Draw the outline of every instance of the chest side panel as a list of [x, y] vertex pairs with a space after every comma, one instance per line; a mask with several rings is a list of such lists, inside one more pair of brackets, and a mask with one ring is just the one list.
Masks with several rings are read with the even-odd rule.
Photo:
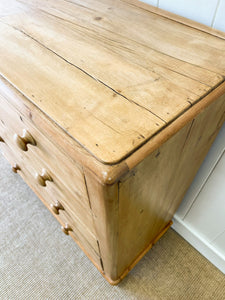
[[119, 252], [118, 273], [123, 272], [132, 261], [136, 257], [155, 239], [172, 218], [182, 199], [193, 179], [217, 134], [225, 119], [225, 97], [224, 95], [213, 103], [159, 148], [141, 162], [130, 174], [128, 178], [125, 177], [119, 184]]

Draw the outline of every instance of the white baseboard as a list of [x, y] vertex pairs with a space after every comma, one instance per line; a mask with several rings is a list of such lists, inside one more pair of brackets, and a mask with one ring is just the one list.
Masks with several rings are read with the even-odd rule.
[[225, 274], [225, 256], [219, 252], [218, 251], [218, 250], [205, 240], [196, 232], [193, 231], [193, 228], [191, 228], [181, 219], [176, 215], [175, 215], [173, 219], [174, 224], [173, 222], [172, 228], [179, 234], [204, 256], [221, 271]]

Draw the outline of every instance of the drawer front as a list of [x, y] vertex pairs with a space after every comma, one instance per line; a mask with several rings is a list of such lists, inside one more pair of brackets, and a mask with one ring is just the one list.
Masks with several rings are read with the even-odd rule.
[[100, 257], [98, 244], [96, 239], [85, 227], [78, 218], [71, 217], [70, 212], [69, 213], [60, 200], [62, 195], [54, 186], [54, 182], [47, 182], [46, 186], [40, 186], [35, 177], [34, 176], [34, 168], [30, 168], [27, 171], [25, 160], [20, 160], [6, 143], [0, 143], [0, 147], [3, 153], [3, 154], [10, 163], [15, 172], [18, 172], [24, 180], [32, 189], [57, 219], [61, 225], [64, 233], [71, 235], [86, 253], [91, 256], [96, 263], [100, 263]]
[[[63, 153], [54, 145], [25, 117], [21, 114], [0, 94], [0, 105], [1, 107], [0, 116], [2, 136], [13, 152], [18, 161], [23, 161], [23, 164], [34, 178], [37, 174], [41, 175], [44, 168], [53, 180], [53, 194], [60, 194], [60, 200], [69, 212], [72, 217], [79, 220], [90, 233], [95, 236], [92, 215], [87, 192], [84, 175], [81, 167]], [[36, 145], [29, 144], [25, 145], [28, 151], [24, 151], [24, 138], [21, 139], [24, 130], [27, 130], [34, 140]]]

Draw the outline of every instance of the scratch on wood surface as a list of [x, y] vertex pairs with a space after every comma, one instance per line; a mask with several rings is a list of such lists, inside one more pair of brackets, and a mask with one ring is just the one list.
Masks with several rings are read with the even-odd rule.
[[183, 145], [181, 153], [182, 152], [183, 152], [184, 149], [187, 141], [190, 135], [193, 125], [195, 121], [195, 119], [193, 119], [190, 126], [187, 134]]
[[[89, 111], [90, 115], [91, 115], [97, 120], [109, 128], [113, 131], [120, 135], [122, 135], [121, 132], [117, 131], [116, 129], [112, 127], [104, 121], [100, 119]], [[99, 147], [99, 144], [98, 145]]]
[[88, 190], [86, 178], [83, 167], [82, 166], [82, 171], [85, 185], [88, 199], [90, 209], [92, 210], [92, 207], [90, 199], [89, 191]]
[[100, 258], [100, 262], [102, 269], [103, 273], [104, 271], [104, 266], [101, 253], [100, 245], [98, 240], [97, 239], [97, 244], [99, 252]]
[[78, 3], [76, 3], [73, 1], [68, 0], [64, 0], [62, 1], [67, 2], [73, 4], [73, 5], [81, 7], [91, 11], [97, 12], [99, 12], [91, 8]]

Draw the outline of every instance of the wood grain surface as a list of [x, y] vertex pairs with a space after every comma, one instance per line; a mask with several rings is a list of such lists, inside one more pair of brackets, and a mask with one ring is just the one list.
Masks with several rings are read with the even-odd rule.
[[[27, 97], [68, 132], [77, 141], [100, 161], [110, 164], [118, 162], [133, 152], [169, 123], [187, 110], [224, 80], [225, 70], [224, 54], [225, 48], [225, 40], [186, 25], [124, 1], [101, 1], [95, 0], [77, 1], [54, 0], [44, 1], [40, 0], [22, 1], [11, 0], [5, 3], [0, 19], [0, 30], [1, 34], [0, 55], [1, 63], [0, 74], [10, 82]], [[10, 7], [16, 8], [10, 11]]]

